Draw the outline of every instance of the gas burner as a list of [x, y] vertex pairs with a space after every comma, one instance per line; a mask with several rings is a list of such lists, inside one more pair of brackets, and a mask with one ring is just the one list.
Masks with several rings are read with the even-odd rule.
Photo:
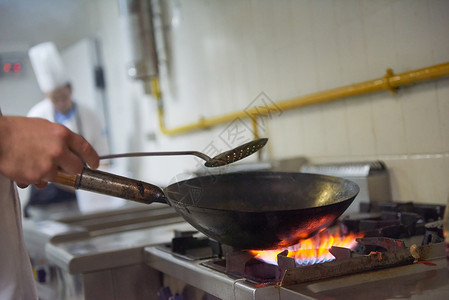
[[438, 240], [434, 237], [426, 237], [429, 235], [438, 235], [440, 231], [434, 230], [432, 226], [425, 225], [434, 222], [443, 218], [445, 206], [438, 205], [407, 203], [386, 202], [384, 203], [360, 203], [361, 212], [348, 215], [343, 218], [341, 230], [346, 233], [351, 232], [356, 233], [363, 232], [366, 237], [385, 237], [397, 239], [406, 239], [414, 236], [425, 235], [422, 244], [424, 245]]
[[[371, 237], [355, 238], [356, 244], [352, 249], [333, 245], [329, 251], [333, 257], [331, 261], [302, 265], [293, 257], [289, 257], [289, 250], [280, 251], [276, 256], [276, 264], [268, 263], [259, 259], [253, 251], [239, 250], [221, 245], [214, 241], [204, 237], [200, 238], [195, 237], [196, 231], [176, 232], [172, 242], [157, 247], [176, 257], [192, 261], [197, 261], [201, 265], [224, 274], [235, 279], [243, 279], [258, 286], [281, 285], [304, 282], [349, 274], [369, 271], [413, 263], [416, 259], [401, 240], [382, 237]], [[328, 233], [322, 232], [322, 237]]]
[[222, 251], [220, 243], [206, 237], [195, 237], [194, 235], [198, 233], [197, 231], [179, 231], [175, 230], [174, 235], [170, 243], [168, 243], [157, 246], [160, 249], [177, 257], [188, 260], [201, 260], [220, 257], [222, 256]]
[[416, 259], [402, 241], [381, 237], [357, 238], [358, 245], [353, 250], [346, 248], [333, 246], [330, 250], [335, 259], [331, 261], [317, 263], [303, 266], [297, 264], [294, 258], [288, 256], [288, 249], [277, 254], [277, 265], [270, 264], [255, 258], [253, 254], [248, 251], [240, 251], [227, 254], [225, 259], [218, 259], [210, 260], [200, 263], [202, 265], [223, 273], [234, 278], [243, 278], [249, 282], [259, 285], [288, 285], [295, 284], [345, 275], [375, 270], [414, 263]]

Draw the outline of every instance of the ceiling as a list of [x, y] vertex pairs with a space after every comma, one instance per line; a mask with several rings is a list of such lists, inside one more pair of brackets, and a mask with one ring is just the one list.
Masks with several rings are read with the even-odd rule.
[[15, 51], [25, 51], [30, 47], [41, 42], [48, 41], [53, 41], [58, 47], [62, 49], [87, 36], [89, 32], [89, 18], [85, 18], [87, 14], [88, 0], [2, 0], [0, 3], [0, 52]]

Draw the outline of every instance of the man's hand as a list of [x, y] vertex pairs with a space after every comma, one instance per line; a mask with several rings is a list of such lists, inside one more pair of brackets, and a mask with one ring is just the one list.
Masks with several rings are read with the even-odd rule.
[[68, 174], [79, 174], [83, 168], [83, 162], [85, 162], [92, 168], [96, 169], [99, 164], [99, 156], [93, 148], [84, 138], [61, 125], [37, 118], [18, 117], [0, 116], [0, 172], [15, 182], [21, 187], [25, 187], [31, 184], [41, 187], [46, 186], [48, 182], [54, 179], [58, 171], [62, 171]]

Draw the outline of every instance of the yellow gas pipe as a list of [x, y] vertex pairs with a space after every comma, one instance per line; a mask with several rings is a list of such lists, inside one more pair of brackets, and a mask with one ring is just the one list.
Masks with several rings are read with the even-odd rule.
[[267, 115], [274, 111], [283, 111], [310, 105], [363, 94], [384, 90], [388, 90], [395, 94], [398, 87], [411, 84], [435, 79], [449, 75], [449, 62], [398, 74], [394, 74], [392, 69], [387, 69], [385, 76], [380, 78], [364, 82], [354, 84], [316, 93], [288, 100], [280, 101], [266, 107], [262, 111], [257, 108], [251, 108], [246, 110], [200, 120], [196, 122], [170, 129], [165, 127], [163, 105], [160, 91], [158, 78], [152, 79], [152, 93], [158, 104], [158, 113], [160, 129], [162, 133], [171, 136], [211, 127], [229, 122], [239, 118], [251, 118], [255, 136], [256, 139], [258, 135], [257, 124], [257, 118], [264, 115]]

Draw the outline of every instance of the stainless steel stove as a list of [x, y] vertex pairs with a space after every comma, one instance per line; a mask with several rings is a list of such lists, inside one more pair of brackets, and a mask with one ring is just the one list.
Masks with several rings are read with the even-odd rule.
[[[441, 235], [441, 219], [445, 206], [391, 202], [387, 171], [382, 163], [359, 163], [354, 165], [308, 166], [305, 170], [321, 172], [338, 172], [335, 175], [358, 181], [363, 191], [355, 206], [351, 207], [330, 230], [338, 230], [343, 235], [364, 232], [364, 236], [359, 238], [357, 247], [349, 249], [340, 247], [331, 248], [335, 260], [302, 267], [283, 252], [277, 256], [278, 266], [265, 264], [253, 258], [252, 253], [237, 251], [225, 245], [220, 245], [200, 234], [167, 206], [151, 206], [83, 216], [68, 216], [55, 220], [25, 224], [25, 235], [35, 266], [47, 266], [47, 277], [37, 279], [43, 281], [42, 286], [52, 288], [53, 294], [48, 299], [241, 299], [414, 299], [449, 299], [449, 274], [444, 245]], [[47, 279], [60, 278], [56, 282]]]
[[[214, 250], [208, 253], [201, 249], [205, 243], [178, 251], [178, 245], [166, 244], [145, 247], [144, 259], [147, 266], [160, 272], [164, 279], [159, 294], [159, 299], [168, 299], [176, 295], [181, 299], [361, 299], [390, 299], [394, 298], [409, 299], [449, 299], [449, 274], [440, 222], [443, 215], [444, 206], [392, 202], [388, 171], [383, 162], [362, 162], [360, 163], [326, 164], [322, 165], [302, 164], [300, 171], [344, 177], [358, 183], [361, 188], [361, 193], [336, 225], [342, 234], [348, 234], [352, 232], [364, 232], [364, 237], [359, 240], [358, 251], [336, 247], [331, 249], [336, 260], [307, 266], [300, 266], [293, 260], [278, 254], [278, 266], [259, 265], [247, 251], [242, 254], [231, 249], [218, 251]], [[200, 252], [199, 257], [190, 254]]]
[[[198, 243], [188, 242], [185, 249], [179, 247], [177, 242], [145, 247], [144, 259], [147, 266], [164, 274], [165, 289], [158, 290], [160, 294], [164, 291], [167, 300], [172, 295], [179, 295], [181, 299], [191, 299], [185, 294], [186, 290], [196, 290], [196, 299], [203, 297], [226, 299], [390, 299], [394, 298], [409, 299], [449, 299], [449, 274], [444, 244], [440, 233], [433, 234], [441, 228], [441, 223], [428, 221], [438, 217], [441, 206], [389, 203], [384, 205], [393, 211], [367, 212], [346, 216], [336, 227], [345, 230], [353, 230], [355, 225], [363, 228], [366, 237], [358, 239], [359, 254], [354, 250], [335, 248], [333, 253], [336, 259], [332, 261], [305, 266], [298, 266], [293, 260], [278, 258], [279, 266], [260, 266], [255, 263], [250, 254], [232, 249], [227, 253], [215, 250], [214, 242], [208, 244], [201, 238], [192, 236], [192, 242], [197, 239]], [[415, 218], [415, 223], [400, 223], [401, 212], [396, 209], [408, 209], [412, 206], [427, 217]], [[397, 219], [386, 221], [385, 216], [397, 215]], [[234, 256], [238, 257], [237, 264], [228, 261]], [[366, 230], [370, 225], [373, 230]], [[253, 268], [257, 275], [254, 277]]]
[[[281, 282], [277, 284], [262, 285], [254, 284], [243, 278], [236, 278], [214, 270], [204, 265], [205, 260], [187, 260], [171, 255], [157, 247], [153, 246], [145, 248], [145, 261], [148, 266], [157, 270], [169, 277], [175, 278], [179, 281], [175, 286], [179, 287], [180, 282], [190, 285], [204, 292], [220, 299], [390, 299], [394, 298], [409, 299], [448, 299], [449, 293], [449, 273], [445, 257], [444, 244], [435, 244], [434, 256], [426, 258], [432, 265], [418, 263], [357, 274], [343, 276], [310, 282], [294, 284], [285, 284]], [[184, 285], [181, 291], [172, 290], [173, 295], [186, 289]]]

